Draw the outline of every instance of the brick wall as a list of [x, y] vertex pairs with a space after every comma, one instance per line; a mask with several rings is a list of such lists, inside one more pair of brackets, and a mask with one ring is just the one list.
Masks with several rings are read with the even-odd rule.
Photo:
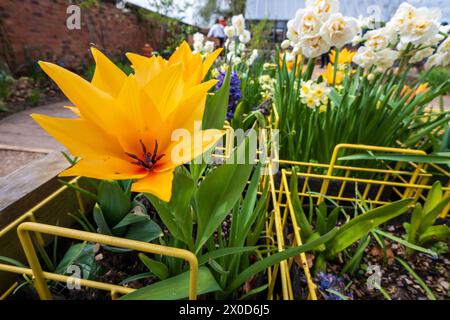
[[75, 68], [90, 61], [89, 47], [92, 42], [109, 56], [118, 57], [129, 51], [139, 53], [146, 42], [150, 43], [154, 49], [162, 49], [164, 38], [164, 28], [156, 23], [141, 19], [135, 10], [125, 13], [116, 8], [114, 2], [102, 1], [99, 5], [91, 6], [85, 9], [81, 8], [81, 30], [69, 30], [66, 26], [66, 20], [70, 15], [66, 13], [67, 7], [74, 1], [62, 0], [1, 0], [0, 5], [0, 59], [7, 63], [11, 70], [16, 73], [20, 73], [26, 65], [40, 59], [56, 62], [70, 68]]

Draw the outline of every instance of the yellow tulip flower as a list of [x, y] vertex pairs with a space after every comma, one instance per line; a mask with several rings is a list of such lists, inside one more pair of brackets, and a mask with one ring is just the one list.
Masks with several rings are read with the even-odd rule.
[[[96, 65], [95, 72], [91, 83], [63, 68], [49, 62], [39, 62], [42, 69], [52, 78], [75, 107], [70, 108], [80, 116], [75, 119], [58, 118], [35, 114], [31, 116], [51, 135], [68, 148], [71, 154], [82, 159], [73, 166], [59, 176], [82, 176], [94, 178], [116, 180], [135, 179], [131, 191], [151, 193], [165, 201], [169, 201], [172, 193], [173, 172], [177, 166], [190, 161], [203, 153], [214, 145], [223, 133], [219, 130], [201, 130], [201, 123], [206, 101], [207, 91], [216, 84], [216, 80], [201, 82], [220, 52], [216, 51], [202, 60], [200, 55], [193, 54], [187, 44], [183, 43], [168, 61], [160, 57], [149, 58], [133, 54], [126, 55], [132, 62], [135, 73], [128, 76], [97, 49], [91, 49]], [[178, 129], [188, 132], [191, 138], [182, 142], [180, 151], [180, 142], [172, 142], [172, 134]]]

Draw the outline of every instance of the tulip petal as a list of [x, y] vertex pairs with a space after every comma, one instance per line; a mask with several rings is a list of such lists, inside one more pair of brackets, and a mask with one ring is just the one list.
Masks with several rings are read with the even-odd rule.
[[76, 115], [80, 117], [81, 115], [79, 109], [75, 107], [71, 106], [64, 106], [64, 108], [68, 109], [74, 113]]
[[181, 62], [187, 64], [190, 59], [192, 56], [192, 51], [189, 45], [186, 41], [183, 41], [173, 54], [171, 56], [169, 59], [169, 65], [170, 65]]
[[106, 57], [104, 54], [94, 47], [91, 47], [91, 51], [95, 61], [96, 65], [95, 71], [92, 79], [91, 83], [98, 88], [106, 92], [115, 98], [119, 93], [121, 88], [126, 78], [125, 73]]
[[188, 90], [187, 91], [180, 103], [180, 107], [173, 111], [169, 117], [168, 123], [170, 123], [173, 128], [184, 128], [192, 132], [193, 132], [196, 121], [201, 123], [202, 121], [205, 108], [205, 101], [207, 96], [207, 92], [217, 83], [217, 80], [211, 80], [198, 85], [193, 87]]
[[188, 137], [182, 135], [180, 140], [172, 143], [172, 144], [165, 153], [166, 157], [163, 158], [161, 164], [155, 171], [165, 171], [186, 163], [198, 157], [211, 148], [217, 143], [221, 136], [225, 134], [225, 130], [208, 129], [210, 130], [197, 131], [193, 134], [189, 134]]
[[118, 105], [117, 120], [118, 124], [122, 129], [117, 131], [116, 135], [123, 149], [130, 153], [142, 155], [142, 147], [140, 141], [142, 141], [149, 151], [153, 149], [156, 139], [160, 149], [165, 149], [170, 141], [170, 133], [164, 129], [168, 127], [161, 117], [160, 113], [146, 93], [139, 85], [136, 78], [131, 74], [126, 81], [118, 98]]
[[132, 65], [135, 71], [134, 73], [138, 82], [141, 86], [145, 86], [148, 82], [159, 74], [163, 69], [167, 63], [162, 57], [158, 57], [154, 56], [149, 58], [135, 54], [127, 53], [127, 57], [132, 63]]
[[210, 54], [207, 55], [203, 63], [202, 78], [204, 78], [213, 64], [214, 62], [221, 53], [223, 49], [221, 47]]
[[43, 128], [58, 141], [68, 148], [71, 154], [82, 157], [91, 157], [109, 155], [120, 157], [124, 154], [117, 140], [103, 131], [98, 127], [83, 119], [70, 119], [50, 117], [45, 115], [32, 114], [31, 117]]
[[135, 192], [149, 193], [154, 195], [166, 202], [170, 201], [172, 193], [172, 185], [174, 174], [174, 170], [169, 170], [162, 172], [150, 172], [146, 177], [139, 180], [132, 185], [132, 191]]
[[40, 61], [39, 64], [44, 71], [48, 75], [52, 78], [70, 101], [79, 109], [81, 114], [85, 119], [97, 124], [110, 133], [114, 132], [115, 127], [112, 121], [113, 119], [114, 101], [111, 96], [93, 85], [79, 76], [65, 69], [54, 64]]
[[183, 66], [180, 62], [171, 66], [164, 70], [146, 84], [145, 89], [148, 95], [152, 100], [157, 109], [161, 115], [162, 119], [166, 119], [169, 114], [177, 108], [182, 97], [183, 96], [184, 86], [182, 70]]
[[149, 58], [141, 55], [129, 52], [125, 54], [127, 55], [126, 56], [131, 63], [132, 63], [132, 67], [136, 70], [136, 69], [141, 67], [142, 65], [146, 63]]
[[66, 176], [81, 176], [98, 179], [114, 180], [135, 179], [139, 179], [145, 177], [148, 173], [145, 169], [126, 161], [117, 158], [107, 157], [108, 158], [86, 159], [82, 159], [79, 161], [72, 167], [62, 172], [59, 176], [63, 177]]

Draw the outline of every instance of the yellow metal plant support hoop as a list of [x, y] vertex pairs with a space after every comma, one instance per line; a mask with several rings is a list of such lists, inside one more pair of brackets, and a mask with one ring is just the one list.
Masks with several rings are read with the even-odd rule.
[[[24, 222], [18, 228], [18, 235], [30, 266], [33, 272], [36, 289], [41, 299], [48, 300], [52, 297], [45, 280], [46, 278], [43, 272], [34, 247], [30, 236], [30, 232], [45, 234], [103, 244], [115, 247], [130, 249], [142, 252], [168, 256], [186, 260], [190, 265], [189, 288], [189, 299], [195, 300], [197, 295], [198, 262], [196, 256], [191, 252], [186, 250], [126, 239], [100, 234], [36, 223]], [[120, 286], [116, 286], [106, 285], [101, 282], [80, 280], [80, 284], [84, 284], [95, 288], [111, 291], [113, 298], [115, 293], [127, 294], [134, 290]]]
[[[19, 238], [29, 264], [30, 268], [19, 267], [7, 264], [0, 264], [0, 271], [27, 275], [33, 277], [36, 289], [41, 299], [47, 300], [52, 298], [51, 294], [46, 283], [46, 280], [65, 282], [73, 280], [73, 277], [43, 271], [36, 253], [35, 248], [31, 239], [30, 233], [34, 233], [37, 240], [37, 245], [43, 247], [45, 244], [41, 234], [46, 234], [97, 243], [149, 253], [163, 255], [183, 259], [188, 262], [190, 266], [189, 283], [189, 299], [195, 300], [197, 296], [198, 272], [198, 261], [196, 256], [190, 251], [181, 249], [132, 240], [100, 234], [65, 228], [44, 224], [37, 223], [34, 213], [51, 201], [68, 188], [67, 186], [63, 186], [30, 210], [11, 223], [0, 232], [0, 237], [17, 228]], [[131, 293], [136, 290], [122, 286], [84, 279], [78, 279], [81, 286], [83, 286], [110, 292], [113, 299], [115, 299], [120, 295]], [[7, 298], [18, 284], [14, 284], [4, 293], [0, 296], [0, 300]], [[80, 206], [80, 210], [84, 211], [82, 200], [78, 192], [77, 193], [78, 201]], [[75, 178], [69, 183], [76, 183], [80, 178]]]

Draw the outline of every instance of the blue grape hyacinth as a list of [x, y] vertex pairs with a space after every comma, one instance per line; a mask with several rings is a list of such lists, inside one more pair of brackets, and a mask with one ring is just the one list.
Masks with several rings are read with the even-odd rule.
[[[237, 105], [242, 96], [241, 91], [240, 84], [240, 80], [237, 72], [233, 71], [230, 75], [230, 87], [228, 107], [227, 113], [227, 117], [226, 117], [228, 121], [232, 119], [236, 110]], [[226, 72], [219, 69], [217, 69], [218, 74], [217, 78], [218, 82], [215, 87], [218, 91], [222, 86], [226, 76]]]

